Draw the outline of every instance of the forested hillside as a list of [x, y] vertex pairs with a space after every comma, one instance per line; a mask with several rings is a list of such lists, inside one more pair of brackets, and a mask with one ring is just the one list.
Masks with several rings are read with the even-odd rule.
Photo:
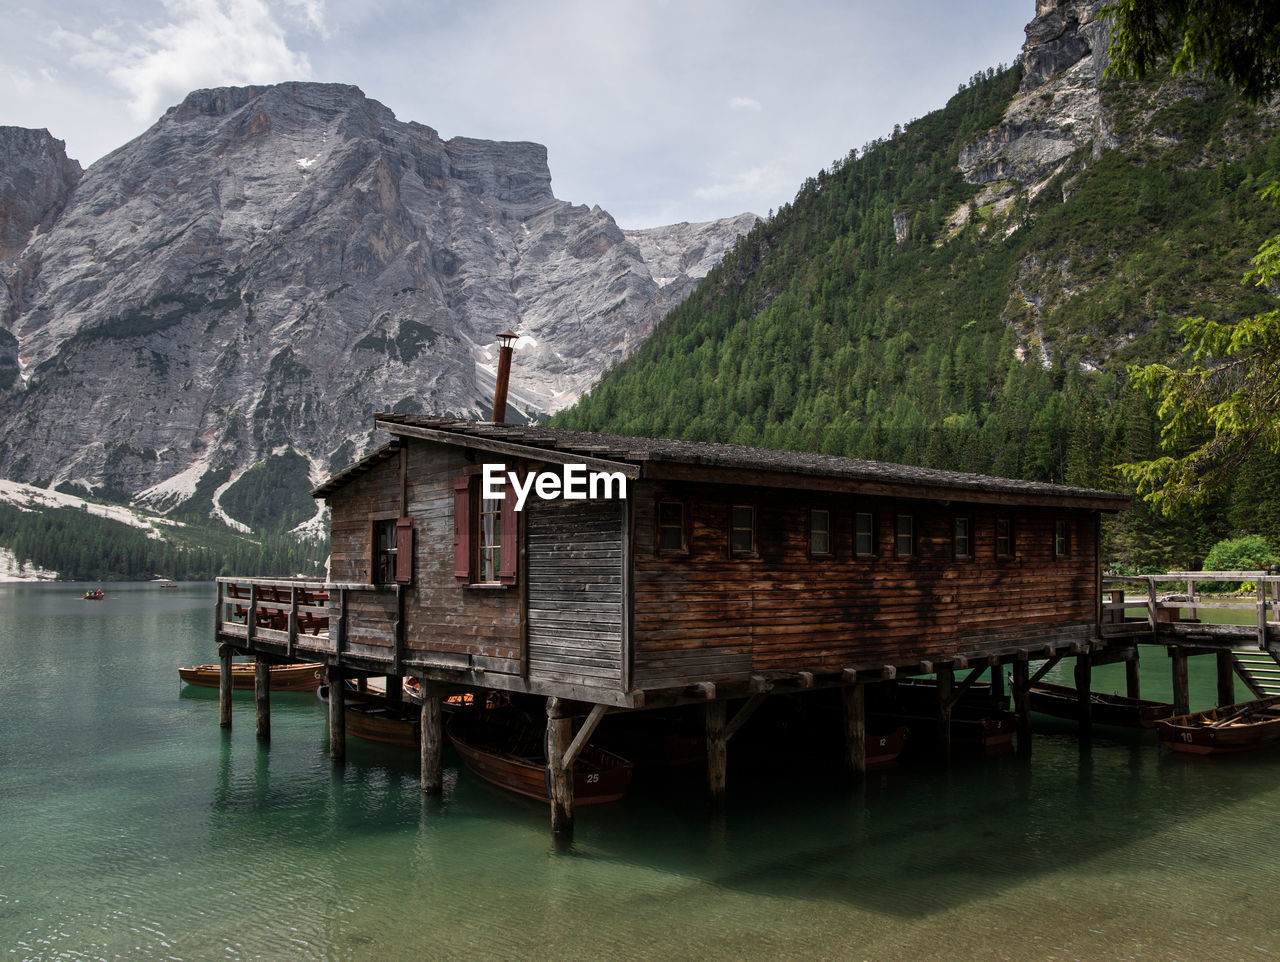
[[35, 511], [0, 502], [0, 544], [11, 550], [19, 563], [55, 571], [60, 579], [82, 581], [148, 580], [158, 578], [173, 580], [207, 580], [221, 575], [256, 576], [304, 575], [314, 577], [322, 576], [328, 548], [327, 539], [300, 536], [281, 530], [257, 537], [244, 536], [213, 523], [169, 525], [163, 538], [152, 537], [135, 527], [69, 507]]
[[[611, 370], [578, 405], [552, 419], [557, 426], [821, 452], [1122, 490], [1114, 464], [1157, 454], [1152, 401], [1127, 385], [1126, 364], [1175, 358], [1179, 318], [1202, 314], [1222, 321], [1275, 306], [1274, 297], [1240, 283], [1258, 244], [1280, 228], [1276, 210], [1257, 198], [1259, 188], [1280, 176], [1280, 142], [1272, 116], [1245, 106], [1227, 88], [1202, 79], [1104, 83], [1100, 93], [1118, 148], [1078, 150], [1064, 171], [1036, 191], [1021, 189], [1005, 204], [979, 204], [980, 187], [966, 182], [956, 164], [962, 148], [999, 123], [1020, 82], [1021, 67], [979, 74], [941, 109], [856, 152], [807, 181], [792, 202], [755, 227], [631, 359]], [[1259, 456], [1241, 472], [1230, 495], [1193, 514], [1155, 519], [1142, 503], [1107, 527], [1107, 563], [1129, 569], [1196, 567], [1219, 539], [1257, 532], [1280, 544], [1280, 465]]]

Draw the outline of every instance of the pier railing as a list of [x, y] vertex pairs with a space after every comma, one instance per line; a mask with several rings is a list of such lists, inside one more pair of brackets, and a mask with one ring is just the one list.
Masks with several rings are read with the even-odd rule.
[[285, 646], [291, 656], [300, 639], [305, 647], [327, 647], [330, 616], [329, 602], [330, 588], [324, 581], [303, 579], [217, 578], [216, 628], [218, 635], [244, 639], [248, 645], [260, 640]]
[[[1268, 571], [1243, 571], [1213, 572], [1195, 571], [1143, 576], [1104, 576], [1103, 581], [1102, 618], [1101, 631], [1104, 637], [1150, 634], [1154, 641], [1164, 636], [1175, 640], [1256, 643], [1261, 650], [1280, 642], [1280, 574]], [[1239, 612], [1231, 624], [1219, 624], [1200, 617], [1201, 611]], [[1239, 586], [1239, 590], [1204, 590], [1207, 585]]]

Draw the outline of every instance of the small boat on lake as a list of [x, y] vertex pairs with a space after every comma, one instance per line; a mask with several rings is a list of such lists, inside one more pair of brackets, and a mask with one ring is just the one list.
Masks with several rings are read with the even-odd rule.
[[[387, 697], [384, 681], [370, 680], [363, 689], [348, 681], [344, 683], [344, 724], [347, 733], [364, 740], [404, 748], [416, 748], [420, 745], [421, 705], [407, 697], [397, 702]], [[483, 710], [499, 705], [500, 700], [495, 692], [486, 699], [478, 699], [471, 691], [452, 695], [442, 699], [441, 707], [445, 712]], [[416, 679], [404, 678], [403, 689], [406, 696], [421, 696], [420, 688]], [[329, 684], [323, 684], [317, 690], [318, 697], [327, 705], [329, 698]]]
[[[383, 691], [374, 689], [359, 690], [348, 683], [343, 695], [344, 723], [347, 733], [363, 740], [405, 748], [416, 748], [420, 742], [420, 707], [410, 702], [392, 702]], [[324, 684], [316, 691], [319, 697], [327, 706], [329, 698], [329, 685]]]
[[[997, 710], [977, 710], [958, 705], [953, 707], [950, 726], [950, 736], [953, 747], [998, 752], [1011, 747], [1016, 726], [1014, 713]], [[868, 721], [876, 720], [881, 724], [904, 724], [921, 737], [936, 737], [938, 718], [933, 714], [917, 714], [903, 711], [873, 712], [868, 710]]]
[[[325, 667], [323, 663], [298, 663], [296, 664], [272, 665], [269, 669], [269, 689], [273, 691], [290, 691], [305, 692], [317, 690], [325, 679]], [[219, 688], [221, 665], [215, 664], [178, 668], [179, 676], [185, 683], [200, 687]], [[235, 662], [231, 667], [233, 690], [253, 690], [255, 683], [255, 665], [251, 662]]]
[[1262, 699], [1160, 720], [1155, 725], [1161, 744], [1177, 752], [1202, 755], [1231, 753], [1251, 750], [1280, 741], [1280, 694]]
[[867, 734], [865, 741], [866, 766], [870, 768], [886, 765], [896, 760], [903, 750], [907, 742], [909, 734], [909, 729], [903, 725], [883, 734]]
[[101, 588], [96, 589], [91, 589], [86, 591], [83, 596], [83, 600], [95, 600], [100, 601], [104, 599], [104, 594]]
[[[1094, 692], [1089, 695], [1091, 720], [1095, 723], [1138, 728], [1154, 728], [1157, 721], [1171, 717], [1174, 709], [1171, 704], [1119, 695]], [[1029, 692], [1029, 706], [1032, 711], [1066, 719], [1079, 720], [1079, 702], [1076, 688], [1041, 681], [1032, 686]]]
[[[550, 802], [546, 776], [546, 759], [543, 747], [544, 730], [532, 724], [525, 724], [508, 711], [486, 711], [458, 712], [450, 716], [446, 728], [455, 748], [471, 772], [497, 786], [545, 803]], [[629, 760], [588, 743], [579, 753], [573, 768], [574, 805], [592, 805], [615, 801], [623, 797], [631, 782], [633, 766]]]

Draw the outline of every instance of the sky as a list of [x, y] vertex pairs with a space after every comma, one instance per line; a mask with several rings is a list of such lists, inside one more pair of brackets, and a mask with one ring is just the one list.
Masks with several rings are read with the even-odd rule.
[[793, 199], [803, 181], [855, 149], [940, 106], [977, 71], [1014, 61], [1021, 48], [1033, 0], [412, 0], [0, 0], [0, 125], [47, 128], [84, 167], [137, 136], [194, 88], [305, 80], [354, 84], [400, 119], [428, 125], [444, 136], [544, 143], [557, 199], [605, 208], [624, 229], [724, 218], [749, 211], [762, 216]]

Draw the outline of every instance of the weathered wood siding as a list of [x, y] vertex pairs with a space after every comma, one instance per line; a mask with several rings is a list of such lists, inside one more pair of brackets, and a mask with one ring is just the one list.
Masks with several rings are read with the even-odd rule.
[[[408, 445], [407, 484], [407, 514], [414, 522], [414, 568], [412, 584], [406, 589], [403, 662], [473, 668], [517, 674], [521, 669], [522, 646], [519, 594], [517, 588], [467, 587], [453, 583], [453, 478], [463, 474], [471, 462], [463, 451], [453, 447], [415, 440]], [[376, 465], [328, 497], [332, 512], [330, 577], [334, 582], [369, 583], [373, 557], [374, 522], [399, 516], [401, 504], [401, 476], [398, 456]], [[394, 642], [394, 588], [380, 588], [367, 592], [348, 592], [347, 644], [391, 647]]]
[[[632, 486], [635, 521], [633, 634], [634, 684], [640, 688], [685, 684], [702, 680], [741, 680], [755, 673], [838, 669], [849, 666], [896, 665], [1064, 639], [1083, 640], [1093, 637], [1096, 599], [1096, 515], [1091, 511], [994, 507], [752, 488], [671, 483]], [[668, 496], [683, 501], [691, 515], [689, 556], [661, 556], [655, 551], [657, 499]], [[732, 504], [750, 504], [756, 508], [757, 553], [750, 557], [730, 557], [729, 523]], [[831, 511], [833, 557], [809, 557], [809, 508]], [[876, 558], [854, 557], [854, 515], [870, 510], [876, 521]], [[915, 519], [916, 549], [912, 558], [898, 560], [893, 547], [896, 515], [909, 514]], [[996, 516], [1011, 518], [1015, 533], [1016, 557], [996, 558]], [[971, 559], [957, 559], [952, 542], [956, 515], [971, 519]], [[1054, 558], [1054, 521], [1067, 521], [1071, 538], [1068, 557]]]
[[530, 675], [598, 687], [621, 688], [623, 676], [624, 570], [622, 501], [533, 501], [526, 509], [526, 559], [528, 602], [528, 654]]

